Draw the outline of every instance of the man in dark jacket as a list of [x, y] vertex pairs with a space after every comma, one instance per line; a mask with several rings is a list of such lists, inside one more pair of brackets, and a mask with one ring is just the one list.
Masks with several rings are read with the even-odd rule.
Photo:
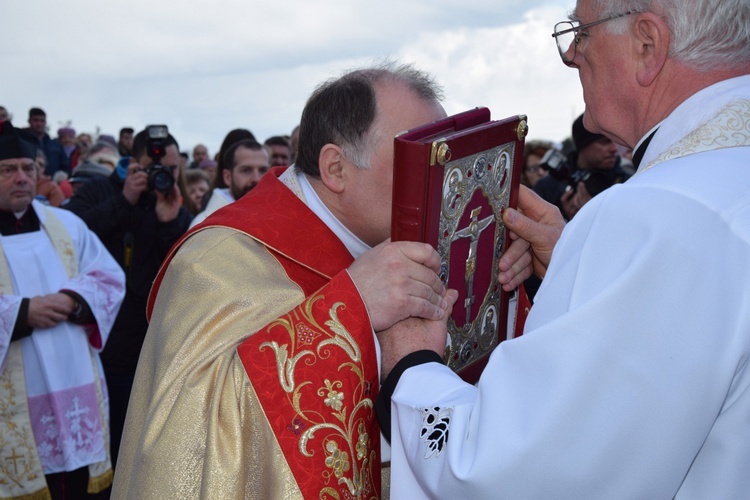
[[56, 172], [61, 170], [69, 174], [71, 170], [71, 166], [68, 158], [65, 153], [61, 143], [52, 139], [46, 132], [46, 113], [41, 108], [30, 108], [28, 120], [29, 127], [22, 129], [25, 138], [33, 143], [45, 153], [47, 163], [44, 175], [53, 176]]
[[550, 171], [550, 175], [539, 180], [534, 186], [534, 191], [547, 201], [558, 206], [566, 220], [570, 220], [585, 203], [601, 192], [615, 184], [622, 183], [631, 176], [621, 167], [616, 144], [604, 135], [592, 133], [585, 129], [582, 114], [574, 122], [572, 128], [572, 137], [576, 150], [569, 155], [566, 167], [560, 171]]
[[[136, 135], [133, 142], [133, 157], [124, 158], [111, 175], [92, 179], [80, 188], [65, 207], [80, 216], [101, 240], [126, 273], [126, 295], [107, 345], [101, 356], [109, 388], [113, 464], [116, 459], [126, 411], [140, 350], [148, 327], [145, 311], [150, 287], [168, 250], [187, 229], [191, 220], [190, 214], [182, 205], [179, 189], [176, 182], [165, 192], [155, 189], [148, 170], [154, 166], [154, 159], [148, 154], [147, 129]], [[174, 176], [179, 174], [179, 149], [176, 141], [170, 134], [164, 143], [164, 155], [160, 162], [162, 175], [167, 169]]]

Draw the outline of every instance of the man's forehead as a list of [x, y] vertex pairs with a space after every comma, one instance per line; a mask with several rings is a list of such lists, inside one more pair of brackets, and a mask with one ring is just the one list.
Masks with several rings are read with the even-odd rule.
[[263, 148], [257, 150], [240, 146], [235, 152], [235, 160], [239, 164], [265, 165], [267, 166], [269, 158], [268, 152]]
[[582, 22], [581, 16], [590, 15], [592, 7], [589, 0], [579, 0], [576, 5], [576, 7], [572, 10], [568, 16], [570, 20], [577, 22]]

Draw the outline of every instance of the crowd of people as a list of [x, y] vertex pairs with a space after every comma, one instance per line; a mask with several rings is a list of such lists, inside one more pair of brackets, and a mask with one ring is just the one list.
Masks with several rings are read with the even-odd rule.
[[[149, 127], [139, 132], [123, 126], [117, 139], [109, 135], [77, 134], [71, 126], [61, 127], [55, 140], [47, 133], [46, 114], [40, 107], [29, 110], [27, 128], [15, 128], [8, 118], [7, 110], [0, 106], [0, 122], [3, 132], [0, 181], [8, 181], [0, 200], [14, 203], [0, 206], [3, 234], [1, 249], [12, 270], [21, 271], [24, 245], [15, 250], [16, 235], [73, 234], [60, 238], [70, 249], [39, 247], [39, 258], [33, 258], [35, 280], [18, 277], [7, 284], [0, 265], [0, 322], [12, 340], [22, 340], [24, 358], [41, 349], [35, 341], [49, 331], [79, 329], [89, 335], [90, 349], [101, 378], [84, 369], [86, 381], [99, 383], [100, 400], [88, 398], [87, 413], [98, 400], [108, 415], [92, 418], [92, 432], [98, 433], [95, 452], [106, 451], [106, 458], [92, 452], [91, 445], [69, 452], [61, 441], [69, 438], [71, 421], [60, 421], [54, 430], [58, 441], [35, 437], [40, 451], [33, 458], [19, 455], [19, 463], [39, 464], [25, 473], [38, 473], [54, 496], [60, 491], [76, 492], [95, 491], [106, 499], [118, 451], [141, 347], [148, 328], [145, 312], [150, 287], [171, 246], [192, 226], [214, 211], [247, 194], [273, 165], [287, 165], [294, 160], [290, 137], [274, 136], [261, 145], [248, 129], [232, 129], [212, 160], [205, 145], [199, 144], [192, 149], [192, 163], [172, 136], [152, 137], [159, 127]], [[49, 251], [68, 252], [80, 259], [97, 259], [97, 267], [78, 265], [78, 274], [96, 275], [98, 293], [58, 277], [54, 265], [49, 269], [44, 259], [58, 257]], [[26, 387], [54, 394], [54, 388], [40, 382], [46, 373], [59, 373], [63, 365], [49, 353], [38, 353], [40, 367], [26, 370]], [[98, 462], [84, 463], [88, 468], [99, 463], [96, 477], [74, 460], [54, 462], [42, 450], [42, 446], [52, 446], [54, 459], [61, 453], [96, 456]], [[11, 488], [11, 494], [27, 492], [45, 486], [9, 475], [24, 488]], [[47, 417], [32, 411], [28, 426], [38, 433], [51, 431], [40, 423]], [[50, 406], [49, 415], [73, 411], [68, 407]], [[89, 350], [79, 345], [75, 353], [78, 359]], [[64, 225], [49, 223], [60, 218]], [[94, 323], [99, 337], [93, 339]], [[24, 204], [14, 201], [23, 195]], [[65, 289], [54, 288], [59, 281]]]
[[258, 141], [248, 129], [231, 129], [214, 157], [199, 143], [188, 155], [164, 126], [120, 130], [119, 137], [79, 134], [69, 125], [50, 138], [43, 109], [31, 108], [24, 130], [13, 126], [0, 106], [0, 459], [1, 498], [108, 498], [156, 498], [450, 498], [745, 498], [750, 490], [750, 390], [750, 189], [750, 7], [746, 0], [696, 0], [687, 7], [677, 0], [578, 0], [570, 20], [557, 23], [553, 32], [563, 64], [580, 72], [587, 110], [573, 122], [565, 147], [546, 141], [527, 142], [517, 208], [500, 214], [512, 241], [499, 261], [499, 286], [509, 292], [536, 275], [536, 297], [522, 335], [496, 348], [476, 385], [466, 383], [444, 364], [448, 319], [458, 295], [440, 280], [440, 255], [426, 243], [390, 241], [393, 139], [397, 133], [445, 117], [441, 89], [431, 76], [411, 66], [389, 63], [347, 72], [316, 87], [291, 134]]

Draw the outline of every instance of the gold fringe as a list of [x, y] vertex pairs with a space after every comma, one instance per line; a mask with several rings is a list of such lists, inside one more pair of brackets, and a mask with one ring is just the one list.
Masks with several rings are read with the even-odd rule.
[[99, 476], [95, 477], [90, 477], [88, 483], [87, 489], [87, 493], [92, 494], [100, 493], [110, 486], [111, 486], [113, 482], [113, 478], [114, 474], [111, 468], [103, 474]]
[[46, 487], [34, 493], [18, 496], [4, 498], [0, 499], [1, 500], [52, 500], [51, 494], [48, 488]]

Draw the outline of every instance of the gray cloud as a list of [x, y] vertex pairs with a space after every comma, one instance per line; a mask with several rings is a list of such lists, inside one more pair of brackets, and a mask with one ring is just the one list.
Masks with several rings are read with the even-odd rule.
[[562, 66], [549, 33], [555, 21], [563, 19], [573, 0], [467, 0], [463, 1], [431, 0], [365, 2], [361, 0], [273, 1], [183, 1], [179, 3], [138, 0], [126, 2], [28, 0], [24, 2], [6, 2], [3, 8], [4, 29], [0, 33], [2, 78], [0, 102], [15, 115], [15, 124], [24, 126], [29, 106], [44, 107], [53, 132], [63, 122], [71, 119], [76, 130], [114, 134], [123, 126], [141, 128], [150, 123], [167, 123], [185, 150], [202, 141], [214, 153], [228, 130], [238, 127], [249, 128], [262, 140], [271, 135], [289, 133], [296, 124], [304, 102], [316, 84], [347, 69], [388, 57], [410, 62], [435, 74], [446, 90], [446, 110], [456, 112], [479, 105], [491, 107], [495, 118], [521, 113], [529, 114], [531, 137], [561, 140], [568, 135], [572, 119], [584, 109], [576, 72]]

